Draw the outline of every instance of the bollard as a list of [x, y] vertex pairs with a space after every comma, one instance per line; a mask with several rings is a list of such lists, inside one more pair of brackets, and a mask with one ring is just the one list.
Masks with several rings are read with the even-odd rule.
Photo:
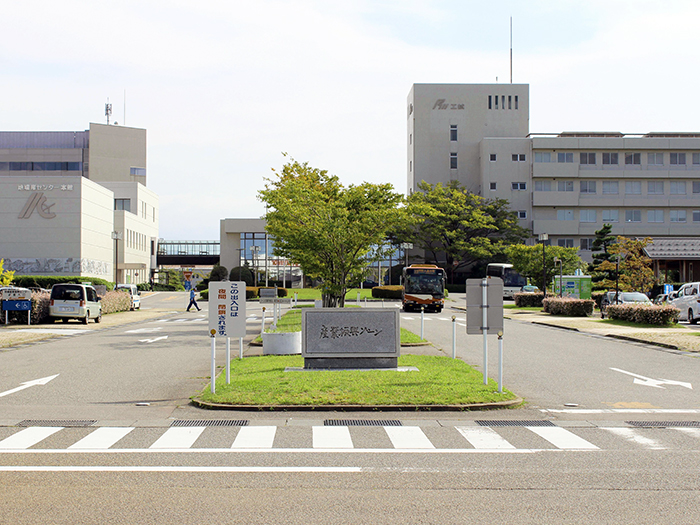
[[265, 326], [265, 314], [266, 308], [264, 307], [262, 307], [262, 318], [261, 333], [261, 337], [264, 332]]
[[296, 308], [297, 304], [298, 294], [296, 291], [294, 294], [294, 305]]
[[420, 335], [421, 339], [424, 339], [424, 310], [425, 308], [422, 304], [421, 306], [421, 328]]
[[498, 339], [499, 361], [499, 380], [498, 378], [499, 387], [498, 392], [503, 394], [503, 388], [502, 384], [503, 380], [503, 332], [499, 330], [498, 335]]
[[239, 359], [243, 359], [243, 339], [241, 336], [239, 339]]
[[358, 307], [360, 304], [360, 295], [361, 295], [359, 291], [357, 293], [357, 302], [356, 300]]
[[230, 347], [230, 337], [227, 337], [226, 340], [226, 360], [225, 358], [226, 364], [226, 385], [230, 384], [230, 362], [231, 358]]
[[216, 376], [215, 378], [216, 370], [216, 358], [215, 360], [216, 352], [216, 340], [214, 336], [211, 336], [211, 392], [213, 395], [216, 391], [215, 382]]
[[452, 315], [452, 356], [454, 360], [456, 357], [456, 316]]

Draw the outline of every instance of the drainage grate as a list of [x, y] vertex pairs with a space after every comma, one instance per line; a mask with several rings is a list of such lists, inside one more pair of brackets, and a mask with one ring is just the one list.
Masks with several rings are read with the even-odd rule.
[[171, 423], [170, 427], [218, 427], [241, 426], [248, 426], [250, 420], [176, 420]]
[[543, 420], [477, 420], [475, 421], [479, 426], [498, 427], [551, 427], [555, 426], [551, 421]]
[[87, 427], [95, 424], [98, 420], [23, 420], [16, 426], [23, 427]]
[[324, 420], [324, 426], [402, 426], [402, 422], [399, 420], [380, 420], [358, 419], [340, 419], [336, 420]]
[[637, 427], [656, 428], [679, 427], [689, 427], [700, 428], [700, 421], [626, 421], [626, 423], [632, 426]]

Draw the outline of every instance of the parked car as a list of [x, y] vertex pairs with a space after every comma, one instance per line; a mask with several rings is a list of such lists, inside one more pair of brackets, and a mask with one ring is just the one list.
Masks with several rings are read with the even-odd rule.
[[531, 285], [526, 285], [522, 287], [521, 292], [524, 293], [536, 293], [540, 292], [539, 288], [537, 286]]
[[131, 310], [140, 309], [140, 293], [138, 290], [136, 285], [132, 284], [116, 284], [116, 291], [123, 291], [130, 294], [132, 301]]
[[622, 292], [608, 291], [604, 296], [601, 302], [601, 318], [605, 318], [607, 307], [612, 304], [625, 304], [634, 303], [651, 305], [652, 303], [648, 297], [644, 293], [638, 292]]
[[652, 300], [653, 304], [658, 305], [663, 305], [669, 303], [669, 294], [659, 294]]
[[101, 321], [102, 311], [101, 299], [93, 286], [81, 284], [55, 284], [51, 289], [50, 303], [49, 310], [51, 320], [55, 320], [59, 318], [64, 322], [68, 322], [69, 319], [81, 319], [84, 324], [88, 324], [90, 319], [94, 319], [97, 324]]
[[700, 314], [700, 282], [686, 283], [678, 290], [676, 298], [671, 301], [671, 305], [679, 309], [679, 320], [687, 321], [691, 324], [697, 324]]

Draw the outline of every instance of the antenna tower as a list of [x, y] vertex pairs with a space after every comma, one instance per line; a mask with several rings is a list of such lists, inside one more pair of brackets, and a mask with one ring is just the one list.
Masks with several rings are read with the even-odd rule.
[[110, 116], [112, 115], [112, 104], [110, 103], [108, 98], [106, 105], [105, 103], [105, 114], [107, 121], [107, 125], [109, 125]]
[[512, 85], [513, 81], [512, 71], [513, 65], [513, 55], [512, 34], [512, 15], [510, 18], [510, 82]]

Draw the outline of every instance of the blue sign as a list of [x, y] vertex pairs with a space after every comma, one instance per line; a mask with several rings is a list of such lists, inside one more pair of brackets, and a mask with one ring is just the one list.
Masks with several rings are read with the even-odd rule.
[[667, 294], [671, 293], [673, 290], [673, 285], [669, 284], [664, 284], [664, 293]]
[[2, 301], [2, 306], [3, 310], [10, 311], [31, 311], [31, 300], [16, 300], [14, 301], [10, 300]]

